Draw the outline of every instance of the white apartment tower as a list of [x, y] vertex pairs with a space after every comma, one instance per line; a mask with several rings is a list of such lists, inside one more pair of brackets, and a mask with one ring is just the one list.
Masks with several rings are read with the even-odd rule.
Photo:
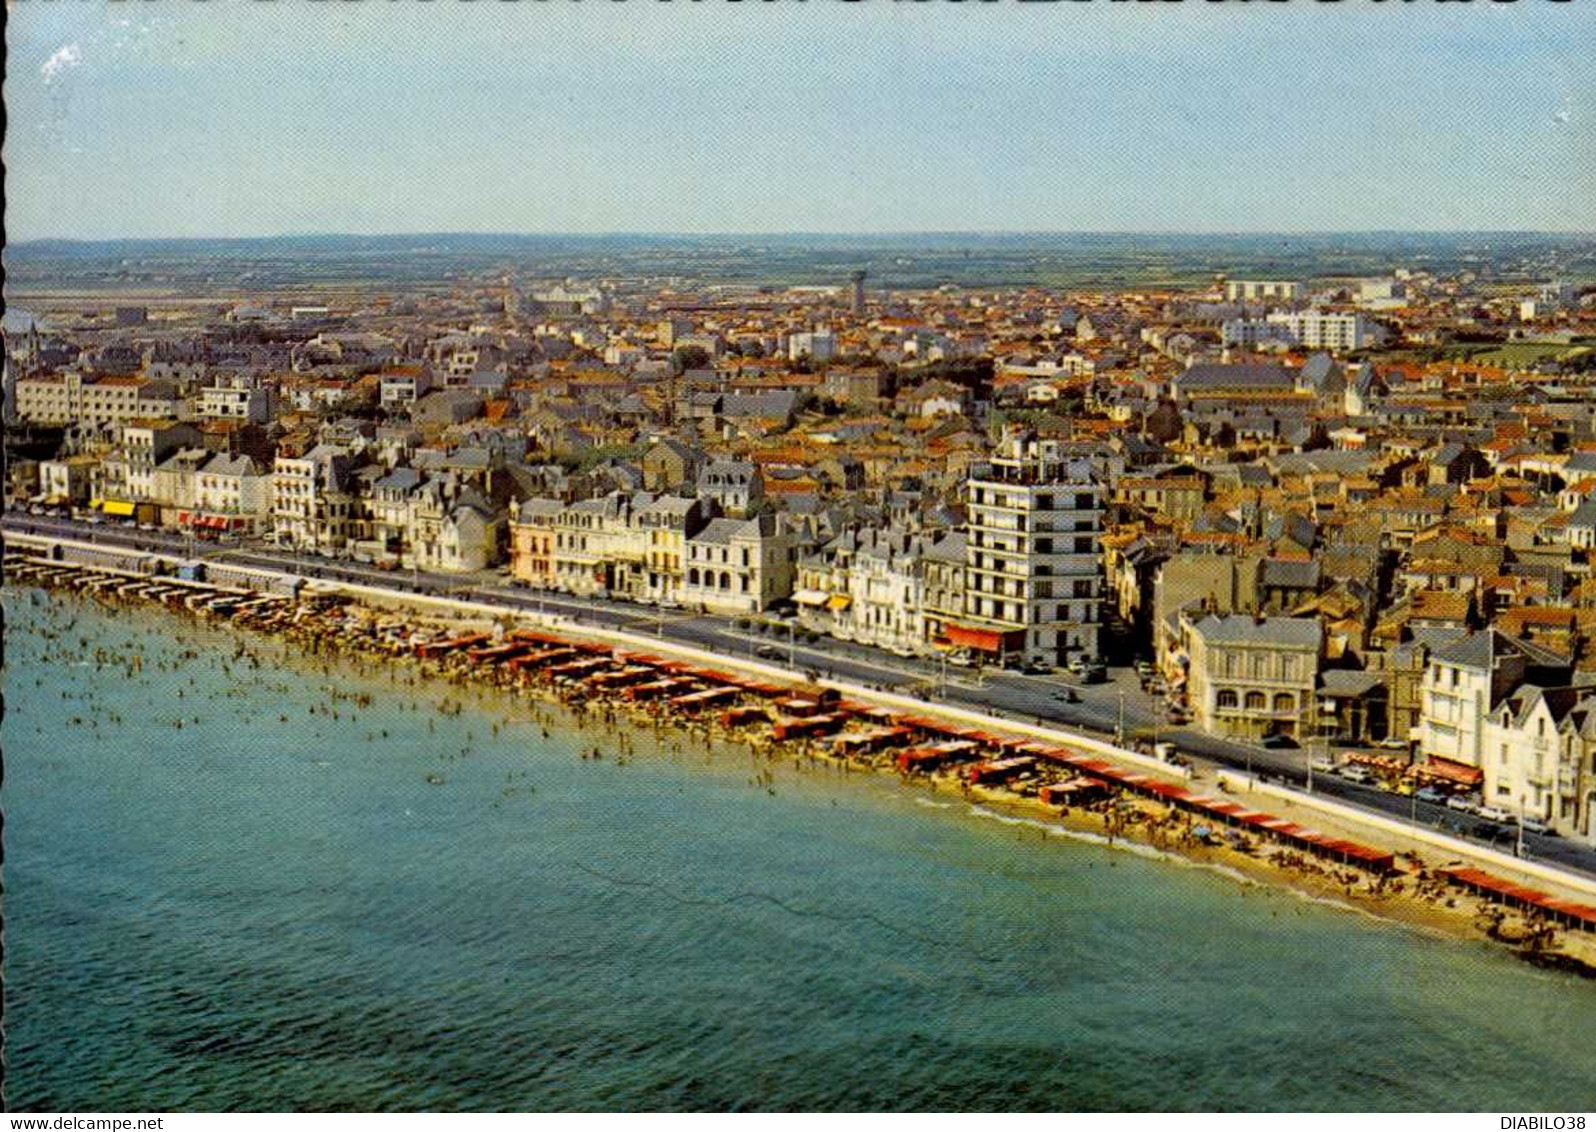
[[1302, 301], [1307, 291], [1303, 283], [1296, 281], [1272, 280], [1227, 280], [1225, 284], [1225, 294], [1228, 302], [1282, 302], [1289, 303]]
[[966, 484], [967, 518], [965, 618], [946, 627], [948, 643], [1006, 659], [1061, 664], [1076, 656], [1098, 658], [1102, 591], [1100, 552], [1103, 489], [1086, 462], [1062, 456], [1057, 441], [1039, 439], [1026, 431], [1008, 434], [989, 463], [973, 466]]
[[1267, 325], [1279, 328], [1292, 343], [1307, 349], [1340, 352], [1362, 349], [1375, 343], [1379, 334], [1376, 329], [1362, 313], [1309, 310], [1297, 312], [1275, 312], [1267, 316]]

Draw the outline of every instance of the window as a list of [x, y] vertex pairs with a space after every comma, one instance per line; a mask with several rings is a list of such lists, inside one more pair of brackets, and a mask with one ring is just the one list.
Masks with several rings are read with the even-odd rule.
[[1226, 689], [1222, 689], [1217, 692], [1216, 701], [1218, 707], [1222, 709], [1232, 709], [1238, 707], [1238, 699], [1237, 694], [1234, 690]]
[[1246, 694], [1246, 706], [1248, 710], [1265, 710], [1267, 706], [1267, 700], [1264, 692], [1258, 691], [1251, 691]]
[[1289, 693], [1277, 693], [1274, 699], [1274, 709], [1276, 713], [1285, 712], [1294, 712], [1296, 708], [1296, 699], [1294, 695]]

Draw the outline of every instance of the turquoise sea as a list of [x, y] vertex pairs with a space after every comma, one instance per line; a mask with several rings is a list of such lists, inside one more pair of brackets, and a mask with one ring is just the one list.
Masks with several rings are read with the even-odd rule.
[[12, 1110], [428, 1109], [1370, 1109], [1563, 1111], [1596, 1109], [1596, 984], [1537, 970], [1482, 945], [1442, 939], [1196, 868], [1045, 834], [882, 779], [776, 764], [768, 780], [746, 751], [707, 751], [677, 735], [577, 727], [567, 715], [395, 677], [296, 659], [265, 638], [240, 638], [156, 611], [107, 611], [87, 600], [7, 589], [4, 716], [6, 1105]]

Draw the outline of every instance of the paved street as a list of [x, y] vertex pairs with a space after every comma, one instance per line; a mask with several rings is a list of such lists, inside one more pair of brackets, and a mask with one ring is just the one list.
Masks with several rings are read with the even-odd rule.
[[[941, 702], [1037, 723], [1058, 724], [1103, 739], [1113, 739], [1122, 722], [1126, 740], [1172, 741], [1204, 771], [1223, 766], [1301, 787], [1308, 778], [1309, 749], [1271, 749], [1208, 735], [1192, 728], [1161, 725], [1157, 701], [1143, 691], [1133, 668], [1112, 668], [1108, 682], [1088, 685], [1065, 675], [1034, 676], [1008, 671], [976, 671], [921, 658], [904, 658], [876, 648], [832, 639], [810, 645], [792, 638], [784, 625], [763, 634], [737, 628], [735, 619], [597, 598], [585, 599], [512, 587], [498, 571], [466, 577], [399, 570], [385, 571], [352, 562], [300, 555], [263, 546], [194, 541], [182, 535], [105, 523], [93, 525], [29, 515], [6, 514], [3, 528], [146, 550], [202, 556], [207, 560], [294, 571], [305, 577], [347, 581], [405, 592], [448, 594], [506, 608], [557, 613], [581, 623], [657, 636], [729, 655], [754, 656], [764, 645], [775, 651], [766, 661]], [[1517, 830], [1329, 775], [1313, 775], [1315, 791], [1384, 815], [1449, 829], [1453, 833], [1512, 851]], [[1524, 834], [1524, 848], [1529, 857], [1596, 875], [1596, 850], [1560, 838]], [[1067, 702], [1060, 693], [1073, 686], [1079, 702]]]

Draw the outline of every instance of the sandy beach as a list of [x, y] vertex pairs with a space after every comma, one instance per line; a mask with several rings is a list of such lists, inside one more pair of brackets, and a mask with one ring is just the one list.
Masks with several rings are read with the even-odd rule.
[[[380, 609], [343, 598], [195, 597], [195, 589], [101, 574], [112, 581], [85, 587], [92, 598], [112, 607], [165, 605], [238, 634], [236, 661], [251, 664], [320, 660], [325, 675], [334, 660], [347, 660], [367, 671], [374, 655], [394, 683], [447, 690], [435, 710], [480, 712], [496, 734], [494, 715], [532, 718], [560, 704], [598, 739], [581, 757], [622, 761], [635, 757], [627, 731], [647, 727], [659, 738], [680, 737], [681, 748], [714, 747], [749, 752], [751, 782], [774, 790], [777, 772], [891, 776], [936, 801], [965, 803], [977, 817], [995, 818], [1042, 837], [1075, 837], [1212, 871], [1235, 882], [1284, 888], [1306, 899], [1419, 929], [1510, 946], [1529, 961], [1596, 976], [1596, 936], [1501, 907], [1450, 882], [1435, 870], [1468, 863], [1462, 856], [1449, 860], [1433, 845], [1340, 820], [1324, 811], [1208, 777], [1191, 781], [1191, 788], [1396, 855], [1391, 871], [1366, 869], [1307, 853], [1252, 831], [1221, 829], [1176, 806], [1123, 790], [1106, 792], [1085, 804], [1060, 806], [1040, 800], [1051, 769], [1038, 764], [1000, 785], [972, 784], [968, 761], [905, 774], [889, 747], [845, 753], [825, 735], [778, 739], [771, 708], [744, 709], [741, 714], [679, 703], [681, 690], [717, 686], [707, 673], [688, 678], [681, 665], [578, 639], [575, 634], [535, 634], [543, 655], [564, 661], [545, 668], [514, 665], [513, 656], [538, 656], [529, 636], [516, 647], [504, 623]], [[795, 682], [779, 688], [739, 679], [729, 673], [715, 673], [757, 705], [763, 697], [824, 698], [826, 690]], [[83, 589], [81, 574], [66, 570], [19, 578], [25, 584]], [[588, 681], [599, 671], [617, 672], [601, 690]], [[1004, 729], [996, 719], [989, 729], [995, 739]], [[428, 706], [414, 695], [411, 711]], [[658, 695], [627, 690], [661, 688]]]

